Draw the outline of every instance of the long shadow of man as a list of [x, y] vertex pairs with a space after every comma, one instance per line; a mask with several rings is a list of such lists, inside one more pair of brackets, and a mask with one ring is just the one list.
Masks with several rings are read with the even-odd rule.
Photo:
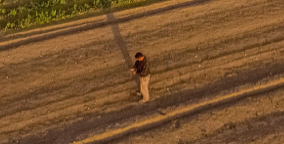
[[[131, 69], [131, 67], [132, 69], [134, 64], [129, 54], [127, 45], [123, 39], [123, 38], [120, 32], [118, 24], [115, 23], [111, 25], [111, 27], [114, 37], [114, 39], [117, 43], [123, 56], [126, 63], [128, 69], [127, 70]], [[107, 19], [110, 21], [115, 20], [115, 18], [113, 14], [114, 13], [111, 13], [107, 14]], [[140, 86], [140, 83], [138, 77], [132, 77], [135, 81], [137, 85], [138, 90]]]

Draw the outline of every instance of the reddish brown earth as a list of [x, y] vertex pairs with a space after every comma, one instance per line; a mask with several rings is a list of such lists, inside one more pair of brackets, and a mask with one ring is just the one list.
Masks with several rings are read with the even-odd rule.
[[238, 103], [223, 105], [217, 108], [212, 109], [190, 116], [179, 119], [174, 119], [160, 127], [141, 132], [136, 133], [118, 140], [111, 142], [111, 144], [126, 144], [124, 143], [132, 144], [172, 144], [170, 143], [179, 144], [217, 144], [221, 143], [240, 144], [284, 144], [284, 110], [283, 105], [284, 107], [283, 89], [264, 94], [261, 94], [256, 97], [250, 97], [237, 102]]
[[[214, 99], [217, 93], [229, 93], [233, 91], [238, 91], [237, 87], [253, 85], [259, 81], [275, 79], [283, 77], [284, 27], [284, 0], [231, 0], [191, 1], [181, 0], [179, 1], [170, 1], [98, 17], [30, 31], [1, 37], [0, 50], [0, 143], [7, 144], [13, 143], [36, 144], [65, 144], [83, 140], [94, 135], [116, 128], [123, 122], [130, 125], [134, 117], [138, 120], [148, 118], [161, 109], [173, 108], [186, 104], [194, 104], [207, 99]], [[284, 101], [282, 89], [279, 87], [271, 93], [264, 92], [255, 96], [207, 110], [176, 120], [179, 124], [173, 128], [172, 123], [166, 123], [157, 128], [143, 131], [132, 134], [128, 137], [124, 136], [109, 143], [259, 143], [284, 143], [283, 132], [283, 113]], [[143, 53], [149, 58], [152, 72], [150, 86], [151, 100], [148, 105], [138, 105], [139, 97], [132, 94], [137, 87], [135, 80], [131, 78], [128, 70], [134, 60], [134, 54], [139, 51]]]

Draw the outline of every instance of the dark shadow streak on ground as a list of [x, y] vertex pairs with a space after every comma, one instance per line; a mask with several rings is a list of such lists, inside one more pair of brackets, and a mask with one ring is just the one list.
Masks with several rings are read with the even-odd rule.
[[[119, 27], [117, 23], [115, 23], [111, 25], [112, 33], [113, 31], [114, 38], [118, 45], [125, 61], [128, 67], [128, 71], [129, 70], [133, 67], [133, 63], [131, 58], [129, 54], [127, 45], [123, 39], [123, 38], [120, 32]], [[108, 16], [107, 17], [108, 21], [116, 20], [115, 19], [115, 18], [113, 14], [114, 13], [110, 13], [106, 15]], [[134, 78], [136, 83], [139, 88], [139, 81], [135, 76]]]
[[[100, 118], [94, 117], [95, 114], [89, 114], [85, 115], [83, 120], [74, 123], [67, 126], [63, 128], [56, 128], [47, 132], [45, 135], [41, 134], [30, 136], [20, 140], [22, 143], [37, 144], [35, 143], [47, 144], [59, 142], [64, 143], [69, 143], [73, 141], [75, 137], [81, 134], [95, 129], [99, 127], [104, 127], [109, 124], [119, 122], [132, 117], [136, 115], [139, 115], [154, 111], [160, 108], [165, 108], [171, 106], [180, 104], [185, 102], [189, 104], [196, 103], [201, 99], [207, 97], [214, 97], [214, 95], [223, 90], [229, 90], [235, 87], [248, 83], [255, 83], [261, 79], [264, 78], [284, 73], [283, 64], [278, 62], [277, 64], [265, 65], [261, 66], [258, 68], [247, 71], [239, 72], [239, 75], [227, 78], [223, 78], [216, 82], [201, 88], [192, 89], [186, 90], [181, 92], [158, 98], [152, 101], [146, 105], [131, 105], [124, 108], [118, 111], [114, 111], [106, 114], [102, 114]], [[268, 89], [273, 90], [280, 87], [278, 86]], [[237, 100], [231, 103], [236, 103], [239, 99]]]
[[28, 40], [24, 40], [5, 45], [0, 46], [0, 51], [4, 51], [6, 50], [13, 49], [22, 45], [25, 45], [31, 43], [45, 40], [53, 38], [60, 36], [72, 34], [79, 32], [80, 32], [93, 29], [96, 28], [101, 27], [112, 24], [126, 22], [131, 20], [153, 15], [161, 13], [167, 11], [179, 8], [183, 8], [185, 7], [198, 5], [207, 2], [211, 1], [212, 0], [193, 0], [195, 1], [190, 1], [177, 4], [168, 6], [167, 7], [159, 8], [154, 10], [148, 11], [141, 13], [125, 17], [121, 18], [119, 18], [109, 21], [100, 22], [76, 28], [66, 30], [55, 33], [45, 35], [27, 39]]

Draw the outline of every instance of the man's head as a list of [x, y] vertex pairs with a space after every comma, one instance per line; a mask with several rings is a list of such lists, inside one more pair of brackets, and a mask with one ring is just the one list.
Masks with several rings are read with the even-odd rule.
[[141, 52], [137, 52], [139, 53], [136, 53], [135, 58], [139, 61], [143, 61], [144, 60], [144, 56]]

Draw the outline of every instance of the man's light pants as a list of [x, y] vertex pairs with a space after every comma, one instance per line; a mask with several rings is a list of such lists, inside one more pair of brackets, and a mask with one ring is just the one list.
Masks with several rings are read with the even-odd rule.
[[143, 96], [143, 101], [149, 101], [150, 97], [149, 96], [149, 92], [148, 87], [150, 79], [150, 74], [145, 77], [140, 77], [140, 91]]

